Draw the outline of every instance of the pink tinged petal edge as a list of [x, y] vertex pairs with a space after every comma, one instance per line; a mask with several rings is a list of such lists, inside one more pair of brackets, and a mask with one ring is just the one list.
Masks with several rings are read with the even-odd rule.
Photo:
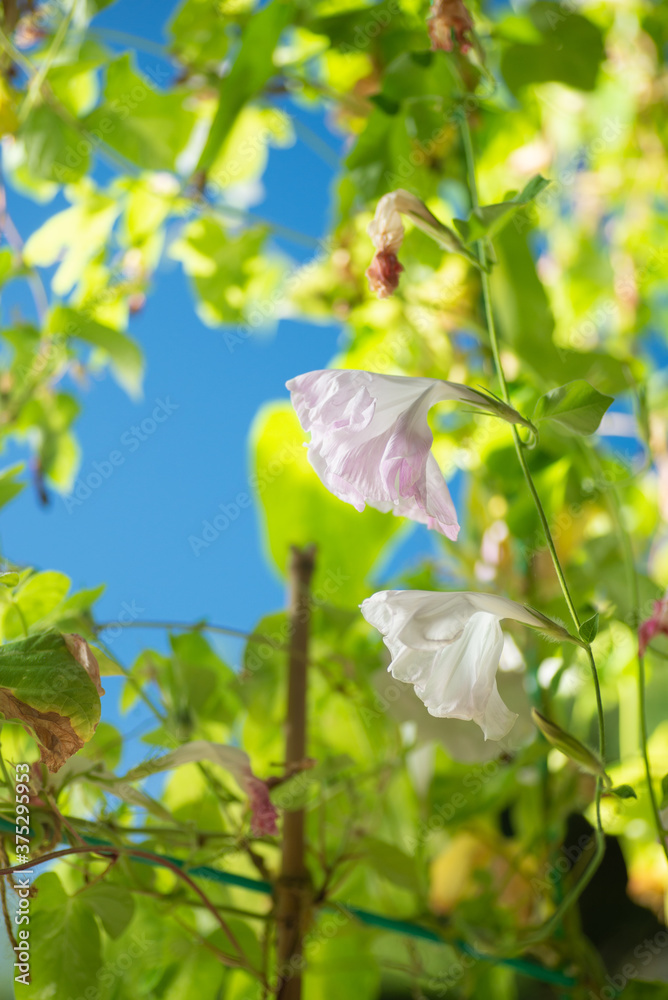
[[[427, 420], [428, 409], [441, 400], [458, 398], [464, 388], [435, 379], [380, 375], [353, 370], [324, 370], [292, 378], [287, 384], [302, 427], [312, 435], [308, 450], [309, 460], [324, 485], [334, 494], [360, 511], [368, 504], [376, 509], [413, 519], [455, 541], [459, 531], [456, 512], [447, 485], [430, 450], [433, 439]], [[374, 420], [378, 431], [374, 436]]]

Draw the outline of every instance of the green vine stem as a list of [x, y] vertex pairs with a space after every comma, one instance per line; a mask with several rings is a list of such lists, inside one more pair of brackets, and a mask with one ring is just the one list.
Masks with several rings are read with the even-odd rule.
[[646, 778], [651, 805], [657, 831], [667, 862], [668, 860], [668, 845], [666, 841], [666, 832], [663, 826], [658, 803], [652, 781], [651, 769], [647, 744], [648, 736], [647, 727], [645, 687], [645, 669], [644, 656], [639, 653], [638, 658], [638, 706], [640, 729], [640, 741], [642, 754], [644, 762]]
[[[637, 691], [638, 695], [638, 713], [640, 736], [640, 746], [654, 821], [664, 854], [668, 862], [668, 844], [652, 779], [648, 745], [646, 698], [645, 658], [638, 651]], [[624, 523], [623, 512], [617, 486], [613, 483], [606, 492], [610, 512], [621, 544], [636, 627], [640, 622], [640, 592], [638, 576], [631, 538]], [[586, 449], [587, 456], [596, 473], [601, 475], [603, 471], [598, 455], [593, 447]]]
[[[400, 934], [410, 938], [441, 944], [448, 943], [477, 960], [495, 962], [496, 958], [476, 950], [466, 942], [458, 939], [452, 939], [435, 929], [412, 921], [389, 917], [337, 901], [320, 903], [319, 909], [341, 911], [363, 924]], [[133, 846], [109, 844], [92, 838], [85, 838], [87, 847], [71, 847], [46, 854], [35, 860], [0, 869], [0, 877], [51, 861], [71, 854], [94, 853], [107, 857], [123, 855], [136, 862], [166, 868], [172, 871], [177, 867], [183, 877], [185, 863], [179, 859], [140, 850]], [[208, 866], [198, 866], [187, 870], [187, 884], [196, 891], [200, 899], [200, 905], [210, 909], [213, 904], [192, 881], [196, 878], [271, 896], [274, 886], [268, 881], [254, 879]], [[576, 985], [574, 979], [568, 974], [556, 969], [547, 968], [533, 962], [509, 958], [500, 960], [502, 964], [529, 978], [557, 986], [572, 987]], [[0, 818], [0, 831], [9, 833], [15, 830], [14, 824]], [[228, 909], [215, 903], [216, 910]], [[260, 919], [261, 915], [252, 914], [255, 919]], [[219, 924], [222, 918], [217, 913]]]
[[[603, 858], [605, 842], [601, 818], [600, 804], [603, 787], [600, 777], [597, 781], [595, 800], [596, 818], [596, 850], [591, 862], [576, 884], [571, 887], [550, 918], [528, 938], [524, 939], [523, 944], [534, 943], [544, 938], [560, 921], [564, 913], [573, 905], [593, 876]], [[579, 632], [580, 620], [568, 587], [550, 529], [548, 520], [525, 457], [523, 444], [517, 430], [513, 425], [512, 430], [516, 453], [526, 482], [535, 504], [557, 577], [566, 603], [576, 628]], [[487, 328], [496, 371], [504, 401], [510, 405], [510, 396], [503, 368], [492, 307], [489, 275], [481, 268], [480, 275]], [[474, 212], [479, 206], [474, 153], [471, 134], [466, 113], [458, 112], [467, 169], [467, 176], [472, 206]], [[587, 642], [583, 644], [590, 664], [596, 697], [600, 756], [604, 762], [606, 749], [604, 712], [598, 673], [591, 645]], [[484, 239], [478, 242], [478, 255], [482, 265], [486, 258], [486, 247]]]

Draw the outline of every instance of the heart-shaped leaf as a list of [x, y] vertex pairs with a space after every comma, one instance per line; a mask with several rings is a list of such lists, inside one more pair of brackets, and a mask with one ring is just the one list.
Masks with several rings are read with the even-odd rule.
[[536, 404], [533, 416], [533, 422], [549, 420], [572, 433], [586, 435], [591, 434], [598, 429], [603, 416], [613, 401], [613, 397], [602, 394], [585, 380], [576, 380], [552, 390], [540, 397]]

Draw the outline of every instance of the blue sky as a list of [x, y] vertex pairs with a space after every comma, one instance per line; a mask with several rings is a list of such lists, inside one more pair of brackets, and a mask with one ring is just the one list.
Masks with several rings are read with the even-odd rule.
[[[248, 338], [230, 352], [220, 329], [205, 328], [195, 313], [193, 297], [179, 264], [165, 259], [159, 270], [146, 306], [131, 322], [130, 333], [141, 343], [148, 364], [142, 400], [130, 400], [109, 375], [97, 382], [83, 398], [83, 411], [76, 428], [83, 452], [81, 475], [112, 473], [77, 506], [54, 494], [49, 508], [41, 507], [30, 487], [1, 514], [0, 543], [5, 555], [24, 564], [67, 572], [77, 589], [106, 583], [107, 588], [97, 607], [100, 619], [113, 621], [125, 612], [141, 618], [186, 621], [207, 620], [249, 630], [262, 615], [284, 605], [283, 585], [263, 557], [255, 508], [246, 508], [215, 542], [195, 556], [188, 537], [201, 534], [203, 525], [248, 488], [248, 430], [260, 406], [267, 400], [288, 397], [283, 383], [298, 373], [327, 366], [341, 342], [341, 328], [283, 321], [273, 335]], [[289, 107], [329, 148], [335, 156], [299, 139], [291, 149], [273, 151], [264, 181], [266, 198], [253, 210], [280, 226], [287, 226], [312, 238], [313, 248], [277, 239], [278, 246], [303, 261], [315, 253], [317, 238], [326, 233], [333, 159], [342, 150], [342, 139], [329, 131], [323, 116]], [[133, 34], [160, 42], [166, 18], [151, 0], [121, 0], [96, 18], [95, 26], [123, 31], [131, 23]], [[9, 211], [24, 240], [54, 209], [54, 204], [39, 207], [9, 189]], [[113, 640], [113, 651], [127, 665], [145, 644], [164, 649], [166, 635], [132, 629]], [[105, 717], [118, 723], [115, 705], [118, 684], [108, 682]], [[156, 67], [156, 55], [137, 52], [138, 63], [147, 69]], [[232, 660], [239, 655], [239, 643], [222, 643]], [[123, 457], [114, 468], [109, 461], [114, 451]], [[8, 322], [11, 303], [3, 302], [4, 322]], [[122, 724], [127, 731], [137, 720], [131, 717]]]

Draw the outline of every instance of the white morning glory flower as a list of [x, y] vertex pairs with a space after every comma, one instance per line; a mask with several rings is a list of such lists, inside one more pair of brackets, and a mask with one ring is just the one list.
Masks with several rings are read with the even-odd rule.
[[562, 641], [579, 642], [559, 625], [534, 610], [498, 595], [470, 592], [382, 591], [362, 602], [361, 609], [364, 618], [381, 633], [392, 657], [388, 670], [398, 680], [411, 684], [432, 716], [475, 721], [480, 727], [486, 739], [500, 740], [508, 734], [517, 717], [502, 701], [497, 688], [496, 674], [504, 643], [500, 620], [509, 618], [536, 629]]

